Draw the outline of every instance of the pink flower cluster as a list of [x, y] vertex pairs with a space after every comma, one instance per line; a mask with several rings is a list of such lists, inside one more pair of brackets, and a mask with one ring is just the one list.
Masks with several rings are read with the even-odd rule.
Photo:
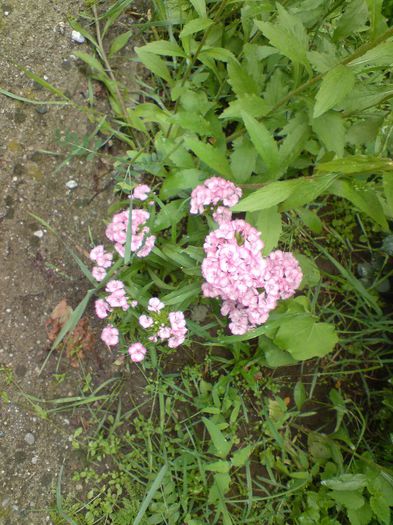
[[[150, 216], [148, 211], [141, 209], [133, 209], [131, 212], [131, 251], [135, 253], [138, 257], [145, 257], [150, 253], [154, 246], [156, 236], [150, 235], [150, 230], [146, 223]], [[106, 237], [113, 242], [116, 250], [122, 257], [124, 257], [128, 223], [129, 219], [129, 211], [125, 210], [114, 215], [111, 222], [106, 229]]]
[[113, 257], [112, 253], [106, 252], [103, 245], [99, 245], [91, 250], [90, 255], [90, 259], [96, 263], [96, 266], [93, 267], [92, 272], [93, 277], [99, 282], [105, 278], [106, 274], [106, 269], [112, 265], [112, 261]]
[[127, 311], [130, 307], [130, 306], [134, 308], [138, 304], [135, 300], [128, 302], [123, 282], [119, 280], [112, 280], [107, 283], [105, 290], [108, 294], [104, 299], [100, 298], [95, 301], [95, 308], [96, 314], [98, 318], [102, 319], [106, 318], [113, 309], [114, 308], [120, 308], [124, 311]]
[[130, 199], [134, 199], [144, 201], [148, 198], [149, 193], [151, 192], [151, 188], [147, 185], [143, 184], [139, 184], [141, 185], [136, 186], [133, 191], [129, 196]]
[[[205, 207], [211, 206], [215, 207], [221, 202], [227, 207], [232, 207], [238, 202], [242, 194], [242, 190], [231, 182], [219, 177], [211, 177], [202, 184], [197, 186], [191, 193], [191, 205], [190, 214], [203, 214]], [[231, 213], [227, 209], [226, 214]]]
[[217, 177], [213, 177], [193, 190], [191, 198], [191, 213], [203, 213], [204, 206], [217, 205], [221, 200], [224, 205], [216, 208], [212, 217], [218, 224], [218, 228], [206, 237], [204, 245], [206, 256], [202, 263], [202, 274], [205, 280], [202, 286], [203, 296], [222, 299], [221, 314], [229, 317], [230, 321], [229, 328], [233, 334], [242, 334], [266, 322], [271, 310], [277, 306], [277, 300], [291, 297], [302, 281], [302, 274], [299, 264], [292, 254], [277, 250], [265, 258], [261, 252], [264, 245], [260, 237], [260, 232], [242, 219], [232, 220], [232, 215], [227, 206], [234, 206], [238, 201], [242, 191], [232, 183]]
[[161, 314], [161, 310], [166, 306], [156, 297], [150, 299], [147, 307], [151, 315], [146, 315], [144, 314], [139, 317], [139, 323], [143, 328], [148, 329], [151, 334], [149, 337], [150, 342], [168, 341], [168, 348], [176, 348], [184, 342], [187, 331], [186, 324], [183, 312], [180, 311], [170, 312], [169, 315]]

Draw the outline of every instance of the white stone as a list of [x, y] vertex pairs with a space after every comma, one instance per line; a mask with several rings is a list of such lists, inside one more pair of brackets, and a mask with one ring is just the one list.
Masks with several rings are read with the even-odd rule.
[[77, 31], [73, 30], [71, 36], [72, 40], [77, 43], [81, 44], [85, 42], [85, 39], [81, 33]]
[[34, 232], [33, 235], [41, 239], [44, 235], [44, 234], [43, 230], [38, 230]]
[[75, 180], [69, 180], [65, 185], [68, 189], [72, 190], [76, 188], [77, 188], [78, 184]]
[[33, 434], [31, 433], [27, 433], [24, 437], [24, 441], [30, 445], [33, 445], [35, 441], [35, 438]]

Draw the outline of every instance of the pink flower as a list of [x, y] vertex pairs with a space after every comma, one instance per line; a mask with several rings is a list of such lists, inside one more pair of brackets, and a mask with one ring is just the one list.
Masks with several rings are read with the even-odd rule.
[[149, 300], [147, 309], [150, 311], [154, 312], [158, 312], [164, 308], [165, 306], [157, 297], [153, 297]]
[[134, 300], [133, 299], [130, 303], [130, 305], [133, 309], [134, 308], [138, 305], [138, 301]]
[[107, 325], [103, 330], [101, 334], [101, 340], [108, 346], [114, 346], [118, 344], [119, 342], [119, 330], [111, 325]]
[[139, 323], [142, 327], [146, 329], [151, 327], [152, 326], [154, 322], [152, 318], [150, 317], [145, 315], [141, 315], [139, 318]]
[[133, 362], [142, 362], [145, 357], [147, 351], [145, 347], [139, 342], [133, 344], [128, 348], [128, 352]]
[[108, 304], [103, 299], [99, 299], [95, 301], [95, 308], [96, 314], [98, 318], [103, 319], [107, 317], [111, 309], [110, 308]]
[[126, 297], [124, 289], [120, 289], [115, 291], [106, 298], [106, 300], [111, 307], [120, 307], [124, 309], [128, 309], [128, 304], [127, 297]]
[[103, 245], [99, 245], [95, 247], [90, 251], [90, 255], [89, 256], [92, 261], [97, 261], [97, 257], [98, 258], [104, 255], [104, 247]]
[[232, 212], [227, 208], [223, 206], [219, 206], [213, 214], [213, 220], [219, 224], [220, 224], [231, 221], [232, 217]]
[[151, 189], [149, 186], [142, 184], [135, 187], [133, 193], [131, 194], [131, 198], [136, 199], [143, 201], [147, 199]]
[[112, 264], [113, 255], [111, 254], [112, 253], [106, 252], [101, 255], [97, 257], [96, 262], [98, 266], [105, 268], [109, 268]]
[[157, 334], [162, 340], [168, 339], [171, 335], [171, 329], [167, 326], [161, 326]]
[[122, 281], [118, 280], [111, 280], [110, 282], [109, 280], [105, 288], [106, 291], [111, 293], [119, 290], [123, 290], [124, 288], [124, 284]]
[[103, 280], [104, 279], [106, 275], [106, 271], [104, 268], [95, 266], [94, 268], [93, 266], [92, 273], [93, 277], [99, 282]]
[[191, 214], [202, 214], [206, 206], [217, 206], [219, 202], [223, 202], [224, 206], [231, 207], [235, 205], [239, 200], [242, 194], [242, 190], [231, 182], [219, 177], [211, 177], [202, 184], [197, 186], [191, 193]]

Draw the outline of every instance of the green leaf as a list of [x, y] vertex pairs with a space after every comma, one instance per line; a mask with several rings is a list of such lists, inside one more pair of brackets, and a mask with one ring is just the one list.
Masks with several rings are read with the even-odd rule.
[[323, 79], [315, 99], [315, 103], [313, 117], [316, 118], [335, 106], [344, 99], [347, 94], [351, 92], [355, 82], [355, 77], [351, 69], [343, 65], [338, 65], [326, 74]]
[[261, 336], [259, 339], [259, 347], [263, 350], [265, 357], [267, 366], [274, 369], [283, 366], [290, 366], [296, 364], [297, 362], [289, 353], [281, 349], [277, 346], [266, 336]]
[[353, 491], [357, 490], [362, 489], [367, 486], [367, 477], [363, 474], [355, 474], [345, 473], [335, 478], [327, 479], [321, 481], [321, 484], [332, 490], [339, 491]]
[[186, 57], [185, 53], [179, 45], [174, 42], [163, 40], [155, 40], [139, 48], [135, 48], [139, 56], [139, 52], [146, 53], [146, 52], [151, 53], [157, 55], [161, 55], [175, 57]]
[[301, 177], [301, 178], [284, 181], [278, 181], [270, 183], [260, 189], [254, 191], [246, 197], [240, 200], [240, 202], [231, 209], [235, 212], [247, 211], [251, 212], [270, 208], [284, 201], [298, 188], [305, 179]]
[[252, 444], [247, 446], [234, 452], [231, 461], [232, 465], [236, 467], [241, 467], [245, 465], [251, 455], [253, 448]]
[[216, 455], [224, 460], [228, 455], [232, 446], [226, 439], [224, 435], [214, 422], [203, 417], [202, 419], [210, 435], [213, 444], [216, 451]]
[[156, 75], [165, 80], [170, 84], [172, 83], [171, 75], [167, 67], [165, 62], [158, 56], [152, 53], [144, 51], [140, 48], [135, 47], [135, 50], [140, 60], [145, 66], [149, 70]]
[[393, 52], [393, 41], [382, 43], [368, 51], [366, 53], [350, 62], [349, 65], [354, 67], [361, 66], [390, 66], [392, 62]]
[[220, 473], [228, 473], [230, 469], [231, 465], [228, 461], [225, 461], [222, 460], [214, 462], [207, 464], [204, 468], [206, 469], [204, 470]]
[[179, 200], [175, 200], [162, 207], [158, 214], [156, 215], [152, 229], [154, 233], [159, 232], [167, 228], [180, 222], [182, 218], [186, 216], [188, 212], [187, 205], [184, 200], [180, 199]]
[[348, 200], [351, 202], [364, 213], [369, 216], [386, 231], [389, 231], [389, 226], [386, 219], [382, 205], [375, 193], [375, 191], [370, 189], [358, 189], [354, 183], [342, 179], [334, 182], [330, 188], [330, 193]]
[[206, 29], [212, 25], [214, 21], [208, 18], [202, 17], [200, 18], [194, 19], [185, 24], [180, 34], [180, 38], [182, 39], [193, 34]]
[[306, 177], [293, 180], [299, 181], [298, 185], [288, 198], [287, 198], [280, 204], [279, 209], [282, 212], [297, 208], [314, 201], [318, 196], [327, 191], [328, 191], [334, 181], [338, 177], [334, 174], [326, 174], [322, 175], [315, 175], [311, 177]]
[[229, 77], [228, 81], [232, 88], [235, 93], [240, 97], [244, 96], [246, 94], [251, 94], [258, 95], [260, 90], [257, 84], [253, 78], [248, 74], [244, 66], [243, 66], [236, 61], [232, 60], [228, 62], [227, 68]]
[[391, 525], [391, 514], [388, 502], [384, 498], [383, 496], [379, 495], [375, 495], [370, 498], [370, 505], [372, 510], [377, 517], [380, 523], [387, 525]]
[[247, 93], [237, 97], [239, 98], [230, 102], [228, 107], [222, 112], [219, 118], [223, 119], [226, 118], [233, 119], [238, 118], [239, 120], [242, 116], [242, 111], [250, 115], [255, 118], [259, 118], [267, 114], [270, 107], [264, 99], [255, 94]]
[[273, 24], [269, 22], [255, 21], [256, 25], [269, 40], [272, 46], [278, 49], [280, 53], [288, 58], [295, 63], [300, 63], [309, 66], [307, 55], [308, 47], [307, 36], [300, 20], [292, 16], [279, 4], [276, 5], [279, 12], [279, 23]]
[[80, 51], [75, 51], [74, 54], [76, 56], [89, 65], [92, 69], [97, 71], [103, 75], [103, 76], [107, 77], [107, 75], [103, 66], [99, 60], [95, 57], [94, 56], [84, 52]]
[[223, 152], [217, 148], [209, 144], [201, 142], [200, 140], [189, 137], [185, 139], [185, 145], [194, 152], [195, 155], [204, 163], [211, 168], [216, 171], [220, 174], [230, 178], [232, 178], [232, 173], [229, 164], [228, 160]]
[[199, 54], [199, 58], [208, 57], [206, 58], [211, 58], [215, 60], [225, 62], [232, 61], [236, 61], [235, 55], [229, 50], [225, 48], [220, 47], [216, 47], [204, 46]]
[[304, 404], [307, 399], [307, 395], [306, 392], [305, 387], [302, 381], [298, 381], [295, 386], [294, 389], [294, 399], [296, 406], [298, 410], [301, 410]]
[[360, 492], [354, 491], [333, 491], [328, 494], [339, 504], [344, 506], [348, 509], [356, 510], [360, 508], [364, 505], [365, 501], [363, 497]]
[[322, 357], [332, 351], [338, 341], [338, 338], [333, 325], [326, 323], [320, 323], [312, 316], [306, 313], [295, 315], [281, 321], [276, 335], [274, 339], [274, 343], [291, 354], [293, 358], [300, 360], [304, 360], [316, 357]]
[[159, 195], [161, 199], [165, 200], [174, 196], [178, 195], [180, 191], [193, 189], [195, 187], [202, 181], [204, 177], [204, 173], [200, 170], [194, 169], [183, 169], [169, 175], [164, 181], [161, 187]]
[[165, 463], [158, 473], [144, 499], [140, 505], [138, 506], [139, 510], [137, 515], [135, 519], [131, 525], [139, 525], [141, 522], [154, 496], [161, 487], [166, 473], [167, 473], [168, 467]]
[[247, 221], [251, 223], [257, 230], [261, 232], [261, 237], [264, 243], [263, 255], [267, 255], [277, 246], [282, 230], [282, 224], [281, 215], [278, 211], [277, 206], [273, 206], [273, 207], [250, 213], [247, 217]]
[[393, 161], [389, 158], [384, 158], [365, 155], [353, 155], [345, 158], [337, 159], [327, 162], [318, 164], [316, 168], [319, 172], [334, 172], [346, 174], [369, 173], [393, 171]]
[[250, 177], [255, 169], [257, 154], [254, 147], [251, 143], [248, 138], [245, 136], [234, 141], [233, 148], [230, 159], [231, 165], [231, 169], [235, 181], [240, 184], [245, 183]]
[[372, 512], [369, 505], [367, 503], [358, 509], [348, 509], [348, 516], [351, 525], [367, 525], [371, 522], [372, 516]]
[[212, 131], [210, 123], [201, 115], [195, 112], [189, 111], [183, 111], [181, 110], [171, 116], [169, 120], [172, 123], [179, 126], [184, 129], [197, 133], [202, 136], [212, 135]]
[[340, 114], [330, 111], [311, 121], [311, 125], [314, 132], [315, 132], [319, 139], [325, 147], [327, 151], [333, 151], [340, 157], [342, 157], [344, 153], [345, 139], [345, 129], [344, 122]]
[[126, 46], [129, 40], [132, 35], [132, 31], [126, 31], [128, 32], [123, 33], [115, 38], [114, 39], [111, 44], [109, 52], [109, 57], [111, 57], [122, 49]]
[[280, 158], [277, 144], [272, 135], [263, 124], [259, 122], [253, 117], [245, 112], [242, 112], [242, 117], [248, 133], [258, 153], [262, 159], [268, 171], [268, 175], [269, 179], [273, 179], [278, 178], [281, 173], [280, 166]]
[[367, 30], [366, 22], [368, 21], [368, 11], [366, 2], [363, 0], [352, 0], [346, 8], [338, 23], [333, 35], [333, 40], [338, 41], [344, 39], [348, 36], [358, 32]]
[[206, 17], [206, 1], [204, 0], [190, 0], [191, 3], [196, 11], [201, 18]]
[[315, 286], [320, 282], [321, 278], [319, 270], [317, 266], [314, 261], [310, 258], [301, 253], [295, 252], [295, 256], [301, 267], [303, 274], [303, 278], [301, 284], [300, 289], [307, 287], [311, 287]]
[[323, 229], [323, 224], [321, 220], [317, 215], [316, 211], [306, 208], [303, 208], [295, 210], [303, 222], [313, 233], [320, 234]]

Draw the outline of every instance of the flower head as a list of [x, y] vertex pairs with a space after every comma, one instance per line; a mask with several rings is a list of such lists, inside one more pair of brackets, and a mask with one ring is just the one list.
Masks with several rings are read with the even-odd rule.
[[145, 357], [147, 350], [140, 342], [138, 342], [133, 344], [128, 348], [128, 352], [133, 362], [142, 362]]
[[107, 325], [103, 330], [101, 334], [101, 338], [104, 343], [108, 346], [114, 346], [118, 344], [119, 342], [119, 332], [117, 328], [116, 328], [112, 325]]
[[149, 300], [147, 309], [150, 311], [154, 312], [158, 312], [162, 310], [165, 306], [157, 297], [153, 297]]

